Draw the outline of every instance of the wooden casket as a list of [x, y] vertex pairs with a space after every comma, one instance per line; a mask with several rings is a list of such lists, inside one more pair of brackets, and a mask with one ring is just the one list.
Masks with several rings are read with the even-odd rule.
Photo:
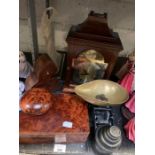
[[77, 96], [75, 95], [64, 94], [60, 94], [56, 96], [56, 101], [48, 112], [40, 116], [30, 115], [20, 112], [19, 117], [19, 142], [22, 143], [36, 144], [39, 143], [53, 143], [51, 142], [58, 143], [82, 143], [86, 141], [90, 132], [89, 123], [89, 119], [87, 105], [84, 101]]

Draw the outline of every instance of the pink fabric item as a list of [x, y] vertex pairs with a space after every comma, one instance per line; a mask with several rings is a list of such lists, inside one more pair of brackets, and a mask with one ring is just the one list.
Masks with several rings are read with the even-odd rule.
[[129, 93], [130, 93], [132, 89], [132, 84], [134, 79], [134, 75], [131, 71], [130, 73], [127, 73], [124, 78], [120, 81], [120, 85], [125, 88], [128, 92]]
[[134, 90], [132, 90], [134, 79], [134, 63], [129, 62], [128, 67], [129, 65], [129, 71], [124, 77], [122, 80], [120, 80], [119, 84], [127, 90], [129, 94]]
[[125, 103], [125, 106], [131, 111], [129, 112], [135, 113], [135, 94], [134, 92], [128, 102]]
[[127, 135], [128, 139], [135, 143], [135, 118], [132, 118], [132, 119], [128, 121], [126, 125], [125, 124], [124, 128], [126, 132], [126, 137]]

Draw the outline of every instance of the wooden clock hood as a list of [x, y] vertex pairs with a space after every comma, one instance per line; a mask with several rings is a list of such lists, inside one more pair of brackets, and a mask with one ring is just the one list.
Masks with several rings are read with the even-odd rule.
[[121, 41], [119, 37], [118, 33], [112, 31], [109, 27], [107, 21], [107, 13], [102, 14], [96, 13], [93, 11], [91, 11], [88, 16], [86, 20], [82, 23], [75, 26], [72, 26], [70, 30], [66, 39], [66, 40], [68, 44], [67, 63], [66, 80], [67, 83], [71, 80], [72, 74], [73, 69], [71, 65], [72, 63], [72, 59], [76, 58], [81, 52], [92, 49], [97, 51], [98, 52], [103, 56], [105, 61], [109, 64], [107, 69], [103, 78], [108, 79], [110, 78], [113, 68], [117, 59], [118, 54], [123, 48]]

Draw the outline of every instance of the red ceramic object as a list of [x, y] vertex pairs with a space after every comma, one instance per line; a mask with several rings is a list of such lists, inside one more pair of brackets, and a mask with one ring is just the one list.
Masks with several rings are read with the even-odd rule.
[[27, 91], [23, 97], [22, 98], [20, 102], [20, 106], [23, 112], [26, 113], [36, 115], [40, 115], [46, 113], [50, 108], [55, 100], [55, 97], [47, 90], [43, 88], [32, 88], [31, 90]]

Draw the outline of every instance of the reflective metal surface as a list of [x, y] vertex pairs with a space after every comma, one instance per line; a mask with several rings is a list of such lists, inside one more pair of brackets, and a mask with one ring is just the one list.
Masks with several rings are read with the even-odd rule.
[[109, 80], [93, 80], [95, 81], [88, 82], [86, 83], [75, 87], [75, 93], [86, 101], [95, 105], [103, 106], [108, 105], [113, 105], [122, 104], [126, 101], [128, 100], [128, 93], [126, 89], [125, 89], [117, 83]]
[[[94, 146], [97, 152], [103, 154], [110, 154], [114, 152], [119, 149], [119, 148], [121, 145], [122, 141], [121, 130], [116, 126], [112, 126], [110, 127], [98, 127], [95, 134], [95, 146]], [[112, 132], [109, 130], [113, 130]]]
[[102, 79], [104, 77], [105, 71], [108, 65], [108, 63], [106, 63], [103, 56], [98, 52], [92, 49], [89, 50], [85, 51], [84, 51], [80, 53], [76, 59], [73, 59], [72, 66], [74, 68], [74, 72], [73, 81], [76, 83], [80, 84], [85, 83], [91, 81], [95, 79]]

